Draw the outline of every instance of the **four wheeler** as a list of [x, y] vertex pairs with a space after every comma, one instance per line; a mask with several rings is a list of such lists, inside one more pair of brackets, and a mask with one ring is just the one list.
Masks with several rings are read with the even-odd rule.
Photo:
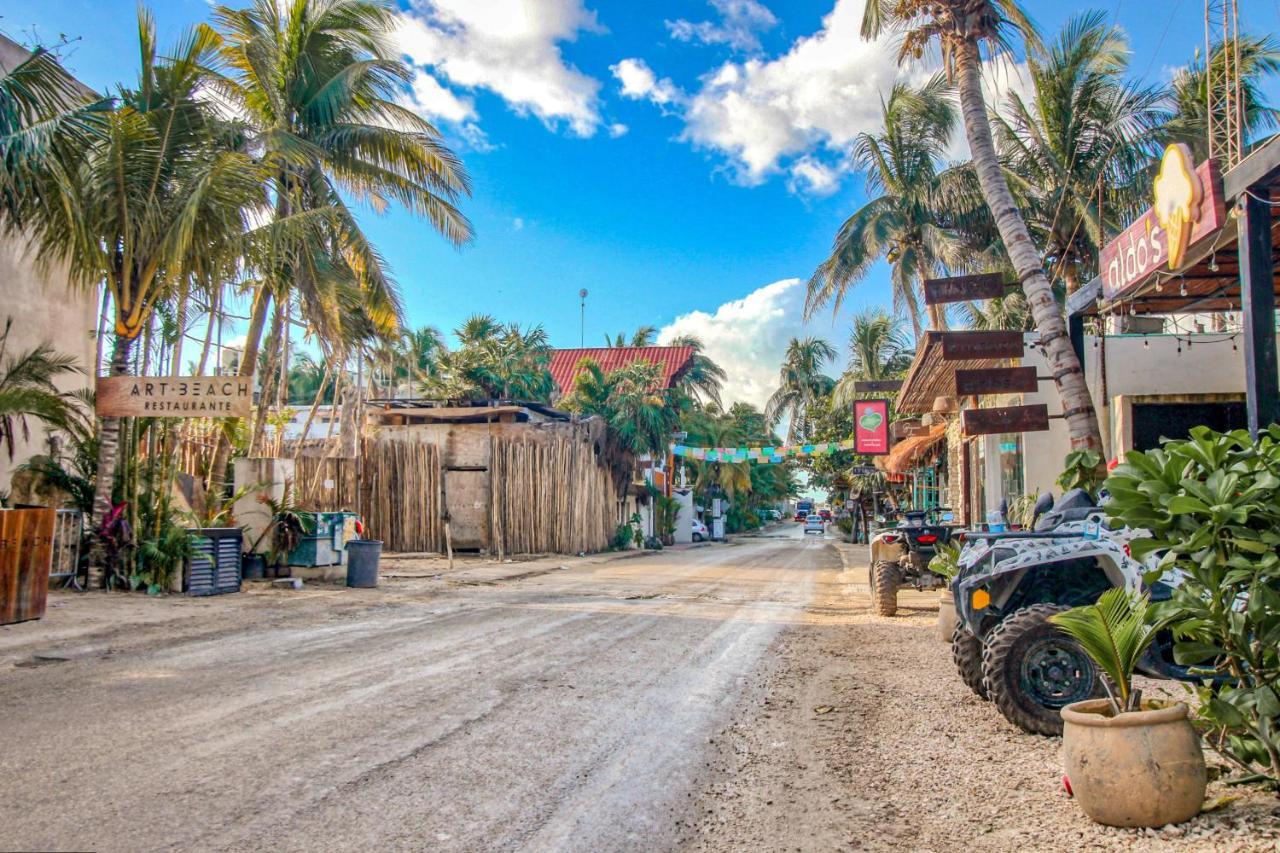
[[947, 579], [928, 570], [929, 561], [935, 556], [937, 543], [947, 543], [956, 528], [943, 523], [951, 520], [951, 512], [943, 507], [926, 510], [907, 511], [901, 514], [901, 521], [896, 527], [880, 529], [871, 539], [871, 559], [870, 582], [872, 597], [877, 614], [890, 617], [896, 613], [898, 590], [906, 585], [918, 590], [942, 589]]
[[[1143, 573], [1151, 568], [1130, 558], [1127, 542], [1146, 533], [1127, 529], [1109, 530], [1104, 512], [1085, 491], [1078, 489], [1065, 493], [1055, 504], [1050, 494], [1037, 501], [1031, 531], [1002, 533], [965, 532], [958, 573], [952, 583], [958, 620], [951, 650], [962, 680], [979, 695], [992, 701], [1006, 718], [1026, 732], [1060, 736], [1063, 726], [1059, 710], [1072, 702], [1103, 696], [1097, 667], [1078, 644], [1048, 621], [1050, 616], [1076, 606], [1092, 603], [1109, 587], [1143, 590]], [[1165, 631], [1139, 662], [1138, 670], [1148, 676], [1191, 680], [1187, 669], [1172, 662], [1172, 637]], [[1162, 581], [1149, 588], [1153, 600], [1168, 599], [1172, 589]]]

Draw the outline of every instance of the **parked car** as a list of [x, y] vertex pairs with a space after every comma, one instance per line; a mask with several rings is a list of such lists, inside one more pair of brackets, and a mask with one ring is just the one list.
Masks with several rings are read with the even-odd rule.
[[801, 511], [795, 512], [794, 521], [797, 522], [804, 522], [807, 517], [807, 513]]
[[696, 518], [692, 520], [692, 538], [694, 542], [700, 542], [710, 538], [709, 531], [707, 525], [700, 520]]
[[821, 534], [825, 533], [825, 523], [820, 515], [809, 516], [805, 521], [804, 534], [808, 534], [814, 532]]

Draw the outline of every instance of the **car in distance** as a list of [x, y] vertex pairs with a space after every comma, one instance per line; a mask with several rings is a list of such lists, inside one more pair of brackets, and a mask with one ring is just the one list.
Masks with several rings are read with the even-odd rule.
[[706, 524], [700, 520], [696, 518], [692, 520], [692, 538], [694, 542], [700, 542], [710, 538], [708, 528]]
[[832, 519], [832, 513], [830, 509], [823, 509], [819, 510], [819, 515], [824, 522], [830, 522]]
[[804, 522], [807, 517], [807, 513], [803, 511], [797, 511], [794, 516], [794, 522]]
[[825, 523], [820, 515], [809, 516], [805, 521], [804, 534], [808, 534], [814, 532], [821, 534], [825, 533]]

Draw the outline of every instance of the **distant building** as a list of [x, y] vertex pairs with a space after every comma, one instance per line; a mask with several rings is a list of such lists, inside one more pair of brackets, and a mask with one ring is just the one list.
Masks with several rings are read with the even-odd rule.
[[645, 346], [641, 347], [604, 347], [557, 349], [552, 352], [550, 371], [561, 397], [570, 392], [578, 372], [578, 364], [585, 358], [595, 361], [606, 374], [613, 371], [637, 362], [646, 362], [658, 365], [662, 371], [662, 388], [670, 388], [680, 380], [688, 369], [694, 354], [693, 346]]

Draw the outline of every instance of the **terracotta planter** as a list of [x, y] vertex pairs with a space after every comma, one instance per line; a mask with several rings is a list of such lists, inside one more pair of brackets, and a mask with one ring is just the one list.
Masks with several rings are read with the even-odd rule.
[[1144, 710], [1111, 717], [1107, 699], [1095, 699], [1070, 704], [1061, 710], [1064, 723], [1062, 754], [1064, 767], [1076, 799], [1090, 819], [1103, 824], [1122, 827], [1158, 827], [1187, 820], [1198, 813], [1202, 805], [1208, 776], [1199, 737], [1189, 721], [1187, 705], [1179, 703], [1164, 707], [1150, 707], [1144, 702]]
[[948, 644], [952, 642], [954, 631], [958, 622], [953, 595], [950, 589], [944, 587], [939, 594], [939, 611], [937, 621], [939, 639]]

